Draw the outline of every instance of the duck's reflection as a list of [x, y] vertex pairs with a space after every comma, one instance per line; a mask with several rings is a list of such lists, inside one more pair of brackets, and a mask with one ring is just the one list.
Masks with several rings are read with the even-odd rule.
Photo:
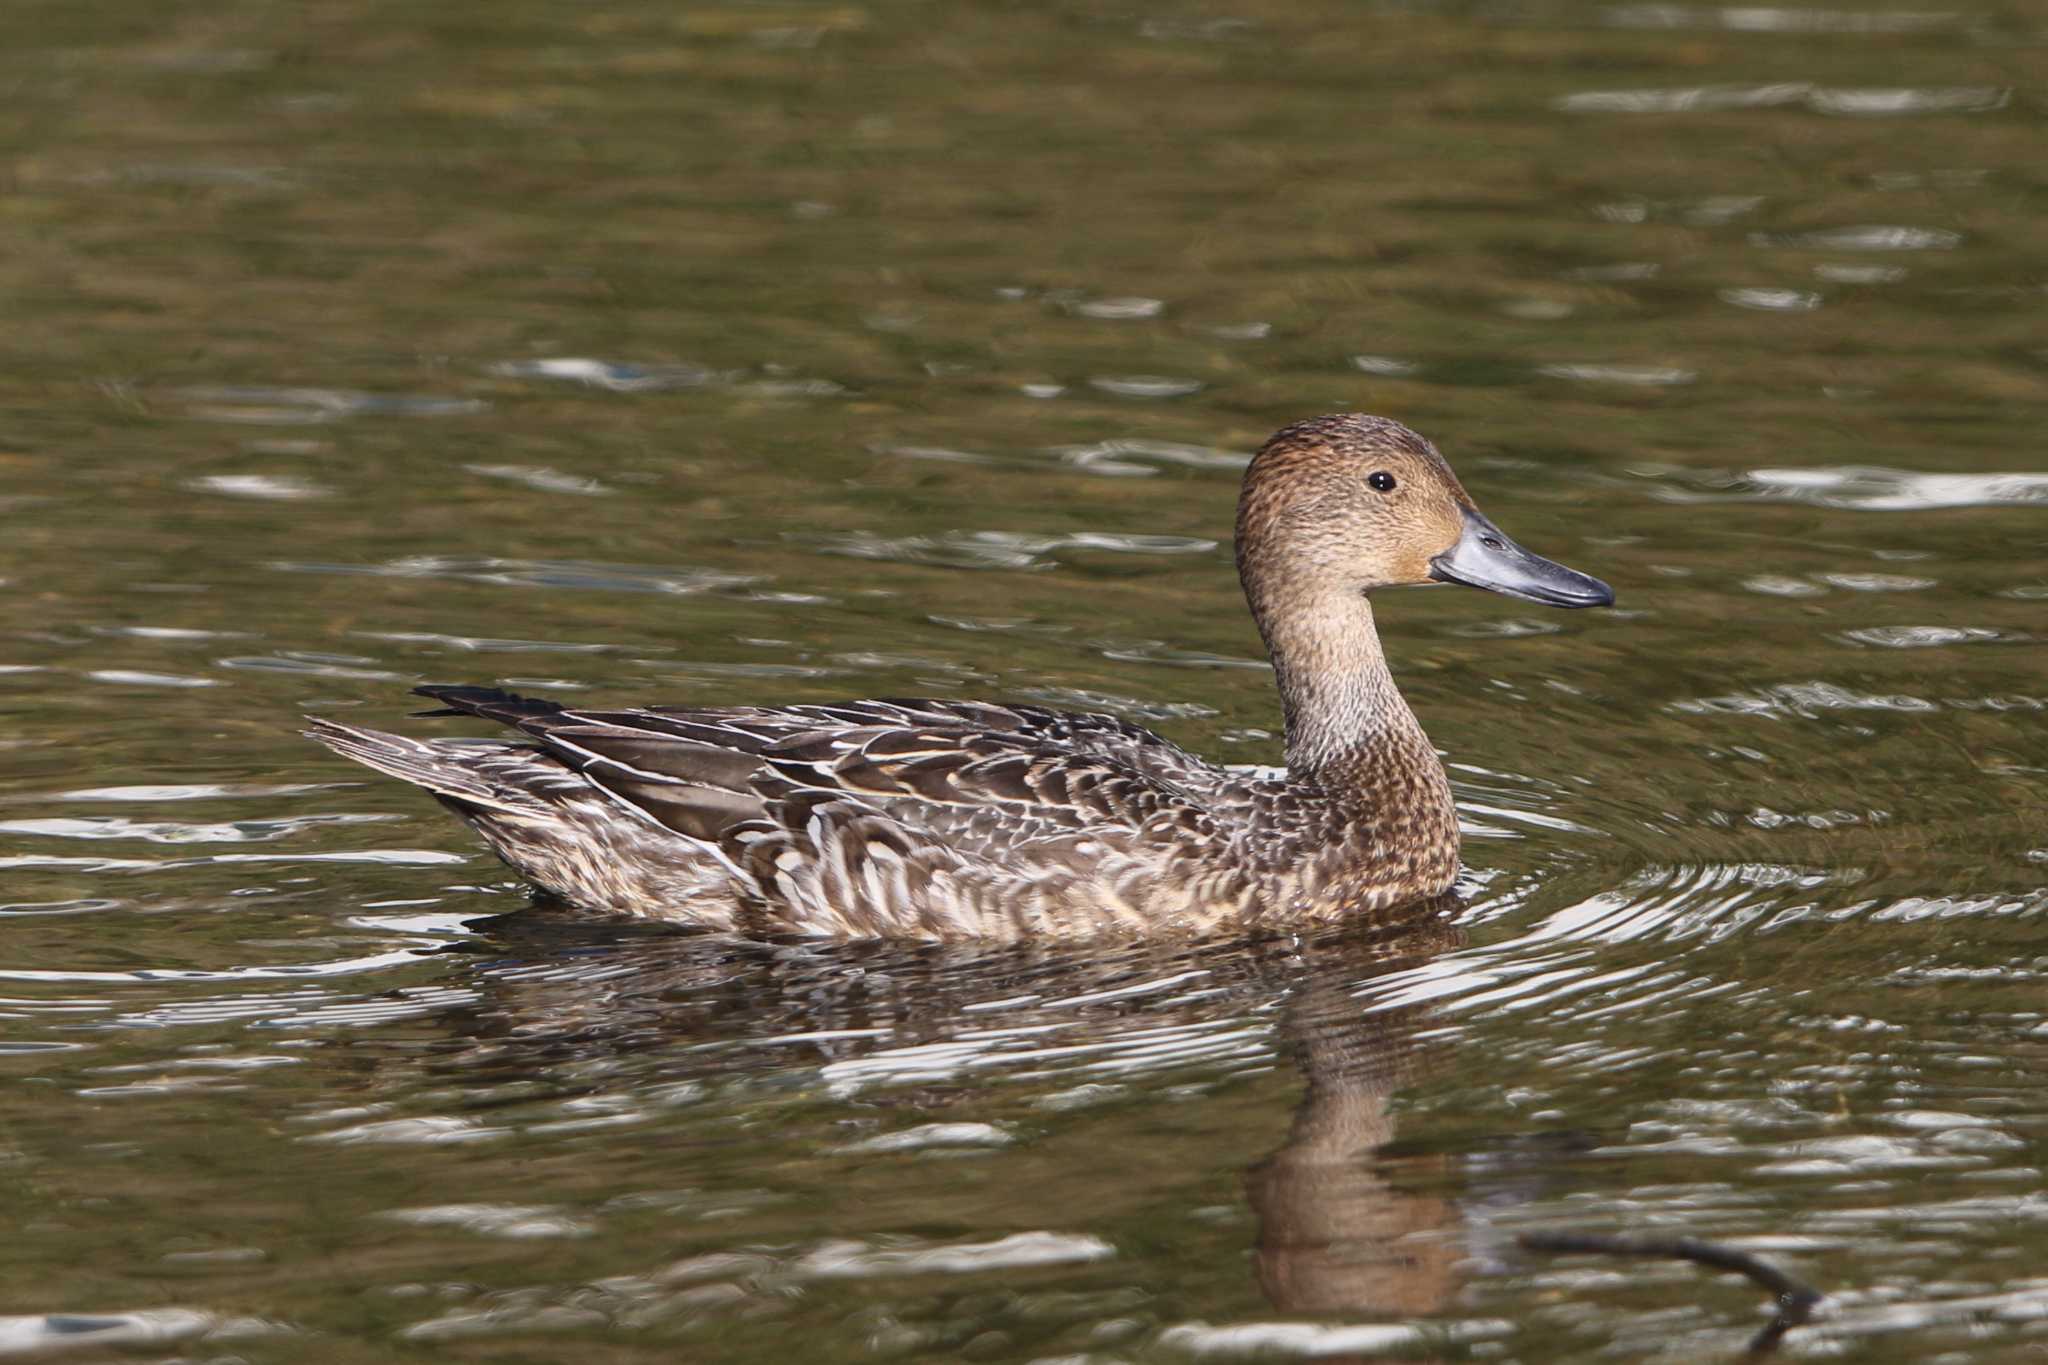
[[1259, 1286], [1274, 1308], [1286, 1313], [1408, 1318], [1440, 1311], [1456, 1288], [1457, 1239], [1444, 1233], [1456, 1210], [1447, 1199], [1395, 1189], [1374, 1159], [1394, 1136], [1389, 1097], [1426, 1059], [1414, 1036], [1427, 1015], [1422, 1007], [1367, 1012], [1356, 995], [1373, 978], [1417, 964], [1462, 942], [1449, 897], [1395, 926], [1380, 926], [1317, 939], [1189, 946], [1160, 944], [997, 950], [879, 944], [768, 943], [635, 932], [546, 913], [489, 921], [476, 974], [481, 997], [458, 1027], [461, 1069], [561, 1074], [586, 1062], [603, 1071], [629, 1055], [659, 1051], [699, 1072], [761, 1068], [760, 1042], [789, 1040], [826, 1057], [827, 1075], [854, 1076], [863, 1087], [961, 1079], [946, 1066], [964, 1057], [967, 1070], [1039, 1066], [1049, 1035], [1060, 1048], [1110, 1060], [1187, 1042], [1182, 1061], [1200, 1065], [1234, 1037], [1217, 1031], [1230, 1020], [1277, 1020], [1280, 1041], [1307, 1083], [1284, 1141], [1245, 1174]]
[[[1449, 1224], [1454, 1208], [1441, 1197], [1400, 1192], [1379, 1171], [1375, 1155], [1395, 1137], [1390, 1097], [1422, 1059], [1414, 1042], [1419, 1010], [1365, 1013], [1355, 995], [1360, 977], [1311, 966], [1294, 987], [1283, 1013], [1282, 1034], [1304, 1076], [1306, 1089], [1282, 1146], [1246, 1174], [1247, 1194], [1259, 1227], [1255, 1259], [1261, 1289], [1274, 1307], [1290, 1313], [1347, 1313], [1397, 1317], [1427, 1314], [1447, 1303], [1453, 1290], [1458, 1251], [1455, 1238], [1430, 1233]], [[1446, 938], [1385, 944], [1377, 971], [1397, 970], [1456, 944]]]

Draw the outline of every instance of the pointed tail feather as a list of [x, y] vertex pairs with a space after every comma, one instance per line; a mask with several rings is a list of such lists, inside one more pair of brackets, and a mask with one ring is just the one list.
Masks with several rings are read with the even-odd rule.
[[387, 775], [424, 788], [438, 796], [473, 806], [515, 814], [532, 815], [546, 812], [546, 804], [535, 795], [505, 780], [478, 761], [483, 757], [475, 747], [456, 747], [415, 740], [393, 734], [350, 726], [322, 718], [308, 717], [309, 728], [301, 733], [341, 755]]
[[442, 703], [442, 707], [417, 713], [423, 716], [471, 715], [515, 726], [528, 719], [556, 714], [565, 709], [560, 703], [523, 697], [501, 689], [480, 686], [431, 684], [412, 688], [415, 694], [431, 698]]

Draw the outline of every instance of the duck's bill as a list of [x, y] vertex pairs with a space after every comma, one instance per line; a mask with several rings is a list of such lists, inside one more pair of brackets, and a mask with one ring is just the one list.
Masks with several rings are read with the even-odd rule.
[[1465, 509], [1462, 536], [1451, 549], [1431, 559], [1431, 576], [1439, 581], [1459, 583], [1550, 606], [1576, 608], [1612, 605], [1615, 595], [1606, 583], [1534, 554], [1512, 541], [1477, 510]]

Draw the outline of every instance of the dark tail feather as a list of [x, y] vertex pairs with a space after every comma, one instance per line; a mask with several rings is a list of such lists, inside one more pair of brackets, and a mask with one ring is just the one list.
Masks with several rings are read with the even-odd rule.
[[412, 692], [443, 702], [442, 707], [417, 713], [422, 716], [447, 716], [466, 715], [489, 719], [517, 727], [527, 720], [553, 715], [565, 709], [560, 703], [523, 697], [501, 689], [475, 686], [431, 684], [415, 687]]

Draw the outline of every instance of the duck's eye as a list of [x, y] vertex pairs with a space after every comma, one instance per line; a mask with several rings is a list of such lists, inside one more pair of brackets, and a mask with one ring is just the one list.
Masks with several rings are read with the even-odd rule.
[[1371, 474], [1368, 479], [1369, 486], [1375, 490], [1383, 493], [1392, 491], [1396, 487], [1397, 481], [1393, 475], [1384, 471], [1378, 471]]

